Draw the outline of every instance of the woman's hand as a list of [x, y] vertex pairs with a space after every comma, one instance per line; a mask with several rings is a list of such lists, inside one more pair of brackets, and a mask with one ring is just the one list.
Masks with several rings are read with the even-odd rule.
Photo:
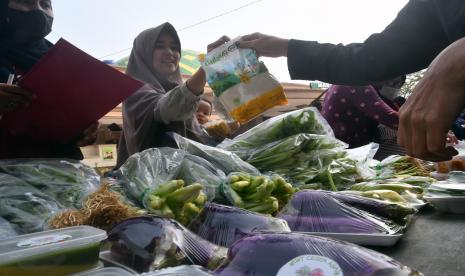
[[227, 36], [223, 35], [225, 36], [220, 37], [219, 39], [212, 43], [207, 46], [207, 52], [211, 52], [214, 49], [230, 41], [231, 39]]
[[6, 84], [0, 84], [0, 114], [7, 113], [19, 108], [27, 105], [31, 101], [36, 97], [32, 93], [21, 88], [19, 86]]
[[256, 51], [258, 56], [271, 57], [278, 57], [287, 56], [289, 41], [290, 40], [277, 37], [267, 35], [259, 33], [254, 33], [247, 35], [243, 36], [237, 43], [238, 46], [242, 48], [250, 48]]

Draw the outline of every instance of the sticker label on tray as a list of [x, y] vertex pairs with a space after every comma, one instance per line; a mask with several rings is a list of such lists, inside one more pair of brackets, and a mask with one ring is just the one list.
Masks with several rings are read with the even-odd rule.
[[19, 242], [17, 245], [19, 247], [34, 247], [39, 246], [56, 243], [71, 239], [73, 237], [69, 235], [48, 235], [50, 236], [45, 236], [41, 237], [33, 238]]
[[340, 276], [344, 275], [340, 266], [336, 262], [329, 258], [323, 256], [313, 255], [302, 255], [293, 259], [280, 268], [276, 276]]

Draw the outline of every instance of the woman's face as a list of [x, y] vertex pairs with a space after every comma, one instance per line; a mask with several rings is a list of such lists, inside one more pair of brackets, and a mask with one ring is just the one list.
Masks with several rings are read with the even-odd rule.
[[18, 10], [27, 12], [28, 11], [39, 10], [51, 17], [53, 17], [53, 11], [52, 7], [51, 0], [9, 0], [8, 5], [10, 8]]
[[155, 45], [153, 53], [153, 65], [156, 72], [161, 75], [169, 75], [175, 72], [179, 66], [180, 54], [180, 50], [179, 46], [174, 38], [170, 34], [166, 33], [162, 33], [159, 37]]

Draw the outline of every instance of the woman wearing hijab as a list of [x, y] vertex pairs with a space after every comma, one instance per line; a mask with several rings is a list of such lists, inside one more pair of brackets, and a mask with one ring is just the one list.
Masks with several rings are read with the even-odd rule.
[[[201, 68], [189, 79], [183, 84], [179, 67], [181, 44], [175, 28], [169, 23], [165, 23], [157, 27], [146, 30], [139, 34], [134, 41], [133, 49], [130, 56], [126, 73], [147, 84], [123, 102], [123, 130], [118, 148], [118, 158], [117, 167], [121, 166], [127, 159], [131, 155], [149, 148], [166, 146], [177, 147], [168, 135], [169, 132], [174, 132], [194, 140], [205, 143], [210, 139], [195, 117], [196, 112], [201, 99], [206, 81], [205, 71]], [[208, 51], [229, 40], [227, 37], [223, 37], [208, 46]]]
[[[11, 75], [21, 75], [25, 73], [45, 54], [53, 44], [43, 38], [51, 32], [53, 17], [53, 12], [50, 0], [34, 0], [30, 1], [8, 0], [0, 0], [0, 116], [21, 107], [25, 107], [35, 96], [15, 85], [5, 84]], [[54, 141], [43, 141], [24, 136], [13, 135], [5, 129], [0, 129], [0, 159], [9, 158], [60, 158], [83, 159], [79, 146], [90, 144], [95, 138], [98, 123], [96, 123], [84, 131], [81, 137], [70, 143], [61, 143]]]

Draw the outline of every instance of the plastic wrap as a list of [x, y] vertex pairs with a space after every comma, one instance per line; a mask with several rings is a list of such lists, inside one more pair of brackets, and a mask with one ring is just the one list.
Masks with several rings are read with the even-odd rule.
[[167, 268], [151, 272], [146, 273], [142, 273], [141, 276], [212, 276], [213, 272], [206, 269], [200, 266], [192, 265], [182, 265], [180, 266]]
[[330, 193], [323, 191], [317, 191], [305, 190], [295, 194], [288, 205], [278, 214], [278, 217], [287, 221], [291, 231], [310, 232], [341, 233], [362, 234], [393, 234], [398, 233], [405, 228], [397, 224], [390, 220], [379, 217], [362, 210], [343, 203], [330, 195]]
[[233, 139], [227, 139], [221, 143], [218, 147], [235, 153], [242, 159], [247, 159], [254, 150], [258, 147], [287, 138], [294, 135], [303, 133], [324, 135], [334, 137], [332, 129], [315, 107], [309, 107], [280, 115], [269, 119], [264, 122], [237, 136]]
[[8, 174], [18, 178], [22, 180], [58, 201], [61, 205], [71, 208], [79, 208], [83, 199], [98, 188], [100, 184], [100, 176], [90, 167], [79, 162], [70, 160], [48, 159], [13, 159], [11, 160], [4, 160], [0, 161], [0, 172]]
[[421, 185], [414, 185], [402, 182], [402, 178], [393, 180], [381, 180], [358, 183], [350, 187], [351, 192], [366, 197], [382, 200], [393, 203], [417, 207], [424, 205], [425, 203], [422, 198], [425, 192], [425, 186]]
[[276, 218], [260, 214], [235, 207], [228, 206], [212, 203], [208, 203], [197, 218], [192, 221], [188, 228], [199, 236], [220, 246], [228, 247], [236, 241], [252, 233], [262, 231], [285, 232], [291, 232], [286, 221]]
[[191, 219], [197, 215], [207, 200], [212, 200], [215, 196], [218, 190], [219, 185], [224, 181], [225, 177], [224, 173], [216, 168], [203, 158], [191, 155], [182, 150], [177, 150], [169, 148], [153, 148], [131, 156], [123, 166], [117, 172], [124, 190], [142, 206], [149, 210], [151, 213], [170, 218], [174, 218], [186, 225]]
[[228, 175], [228, 179], [221, 186], [221, 194], [228, 200], [231, 205], [259, 213], [273, 215], [287, 203], [294, 192], [294, 189], [290, 183], [286, 182], [286, 180], [278, 175], [264, 176], [266, 175], [252, 175], [244, 173], [233, 173]]
[[244, 161], [235, 154], [219, 148], [212, 147], [193, 141], [175, 133], [170, 134], [176, 142], [179, 148], [184, 150], [191, 154], [202, 158], [208, 161], [212, 164], [217, 168], [221, 170], [227, 174], [234, 172], [244, 172], [252, 174], [259, 174], [259, 170], [254, 167], [248, 163]]
[[21, 234], [42, 231], [46, 228], [46, 221], [55, 214], [59, 212], [63, 207], [55, 199], [39, 190], [33, 186], [20, 179], [10, 175], [0, 173], [0, 217], [6, 220], [10, 223], [17, 226], [21, 232]]
[[331, 196], [339, 201], [348, 205], [365, 211], [384, 218], [390, 219], [403, 226], [408, 220], [408, 216], [416, 213], [417, 211], [415, 208], [407, 206], [371, 198], [364, 197], [359, 195], [342, 192], [335, 193], [329, 192]]
[[[239, 38], [235, 39], [213, 50], [206, 55], [201, 56], [202, 66], [206, 73], [206, 78], [213, 91], [215, 96], [224, 108], [225, 113], [225, 117], [231, 117], [235, 120], [241, 123], [246, 123], [274, 106], [287, 104], [287, 100], [284, 93], [282, 85], [270, 74], [264, 64], [259, 61], [254, 50], [238, 48], [235, 44]], [[220, 113], [224, 109], [219, 109]]]
[[422, 161], [412, 157], [406, 156], [393, 155], [386, 158], [374, 166], [373, 170], [374, 169], [376, 173], [375, 179], [383, 179], [399, 177], [416, 176], [430, 176], [430, 171], [423, 165]]
[[248, 275], [263, 276], [275, 275], [279, 276], [296, 275], [333, 275], [356, 276], [391, 275], [423, 275], [399, 263], [388, 256], [348, 243], [336, 240], [295, 233], [279, 234], [267, 233], [243, 238], [232, 245], [228, 252], [228, 261], [215, 271], [215, 275], [224, 276], [244, 276]]
[[226, 249], [215, 245], [197, 236], [176, 221], [164, 218], [149, 216], [128, 219], [115, 226], [108, 234], [108, 238], [111, 248], [111, 255], [113, 259], [139, 272], [140, 273], [182, 264], [193, 264], [200, 265], [207, 268], [215, 268], [223, 261], [226, 256]]
[[10, 223], [6, 220], [1, 217], [0, 218], [0, 240], [9, 238], [14, 237], [20, 234], [21, 233], [17, 226]]

